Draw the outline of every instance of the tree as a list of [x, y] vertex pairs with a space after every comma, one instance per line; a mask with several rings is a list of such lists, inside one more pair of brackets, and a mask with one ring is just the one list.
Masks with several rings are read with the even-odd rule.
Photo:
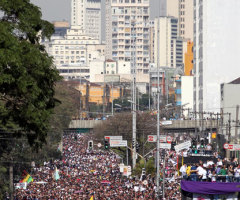
[[57, 101], [54, 97], [54, 85], [60, 78], [58, 72], [53, 65], [53, 60], [46, 52], [44, 47], [40, 43], [41, 38], [50, 37], [54, 30], [52, 25], [48, 22], [41, 19], [41, 13], [38, 7], [30, 3], [30, 0], [2, 0], [0, 3], [0, 10], [4, 13], [0, 20], [0, 107], [0, 128], [6, 131], [10, 130], [17, 136], [27, 136], [29, 143], [37, 149], [46, 141], [47, 133], [49, 129], [49, 120]]

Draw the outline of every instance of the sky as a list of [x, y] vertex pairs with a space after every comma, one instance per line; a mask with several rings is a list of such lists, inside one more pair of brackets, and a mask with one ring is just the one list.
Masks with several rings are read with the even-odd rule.
[[[71, 4], [71, 0], [31, 0], [31, 2], [40, 7], [42, 11], [43, 17], [45, 19], [52, 22], [53, 21], [60, 21], [65, 20], [70, 22], [70, 16], [71, 10], [70, 8]], [[150, 0], [151, 18], [159, 14], [159, 4], [161, 1], [161, 5], [164, 4], [165, 0]], [[106, 0], [102, 0], [102, 4], [104, 5], [105, 1]]]
[[60, 21], [65, 20], [70, 22], [70, 16], [71, 10], [70, 8], [71, 4], [71, 0], [31, 0], [31, 2], [40, 7], [43, 15], [43, 19], [50, 21], [50, 22], [55, 21]]

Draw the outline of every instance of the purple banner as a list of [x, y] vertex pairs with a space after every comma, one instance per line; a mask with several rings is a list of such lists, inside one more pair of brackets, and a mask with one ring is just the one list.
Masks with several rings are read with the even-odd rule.
[[204, 194], [228, 194], [238, 192], [240, 192], [240, 183], [234, 183], [216, 182], [206, 182], [190, 181], [186, 181], [182, 180], [181, 183], [181, 189], [187, 192], [193, 193]]

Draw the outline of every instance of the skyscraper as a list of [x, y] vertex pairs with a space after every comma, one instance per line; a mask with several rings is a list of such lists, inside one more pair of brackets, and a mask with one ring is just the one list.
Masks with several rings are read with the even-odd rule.
[[87, 34], [87, 35], [95, 38], [101, 40], [101, 0], [72, 0], [71, 9], [71, 25], [74, 26], [81, 26], [81, 27], [85, 34]]
[[195, 0], [194, 3], [194, 109], [198, 111], [208, 110], [209, 111], [219, 111], [220, 105], [220, 84], [224, 82], [228, 82], [235, 78], [239, 77], [240, 71], [239, 65], [240, 45], [240, 26], [238, 26], [240, 15], [239, 11], [240, 9], [240, 0]]
[[148, 74], [149, 56], [149, 0], [106, 0], [106, 57], [110, 59], [122, 61], [131, 61], [131, 59], [136, 52], [136, 65], [137, 73], [144, 74]]
[[159, 18], [155, 18], [154, 25], [154, 30], [155, 34], [154, 39], [154, 63], [158, 66], [174, 67], [179, 67], [183, 65], [183, 53], [182, 40], [178, 35], [178, 19], [174, 17], [157, 17]]
[[193, 0], [151, 0], [151, 19], [153, 19], [156, 17], [162, 16], [166, 16], [178, 18], [178, 25], [179, 37], [180, 37], [188, 39], [193, 40]]

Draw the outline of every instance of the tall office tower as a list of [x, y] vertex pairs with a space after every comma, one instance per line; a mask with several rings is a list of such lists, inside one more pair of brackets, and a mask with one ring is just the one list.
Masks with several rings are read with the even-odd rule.
[[151, 19], [154, 19], [155, 17], [164, 16], [171, 16], [177, 18], [178, 18], [179, 34], [180, 37], [184, 38], [189, 39], [193, 42], [193, 1], [195, 0], [151, 0]]
[[183, 41], [182, 39], [178, 37], [178, 19], [173, 17], [158, 17], [160, 18], [155, 18], [154, 25], [155, 38], [154, 39], [154, 63], [159, 66], [175, 67], [179, 67], [183, 65], [183, 47], [182, 45]]
[[149, 68], [149, 0], [106, 0], [106, 57], [110, 59], [122, 61], [131, 61], [136, 51], [136, 65], [137, 73], [142, 74], [148, 74]]
[[240, 26], [236, 25], [239, 23], [240, 15], [239, 11], [240, 9], [240, 0], [195, 0], [194, 3], [194, 109], [197, 111], [219, 111], [220, 105], [220, 84], [224, 82], [228, 82], [240, 76], [240, 68], [238, 67], [240, 51]]
[[81, 26], [85, 34], [87, 35], [95, 38], [101, 40], [101, 0], [72, 0], [71, 9], [71, 25], [74, 26]]
[[167, 7], [166, 5], [167, 11], [166, 10], [167, 16], [173, 16], [179, 19], [179, 24], [178, 22], [179, 30], [179, 36], [183, 38], [190, 39], [192, 42], [193, 40], [193, 9], [193, 0], [168, 0], [167, 3]]

